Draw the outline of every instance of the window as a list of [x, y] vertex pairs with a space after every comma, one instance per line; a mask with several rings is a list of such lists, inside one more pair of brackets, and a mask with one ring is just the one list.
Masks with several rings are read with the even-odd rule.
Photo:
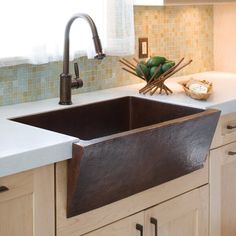
[[[64, 32], [66, 24], [73, 14], [80, 12], [88, 13], [93, 19], [97, 25], [98, 31], [105, 53], [109, 55], [130, 55], [134, 53], [134, 40], [133, 5], [131, 0], [34, 0], [8, 0], [1, 4], [0, 25], [1, 32], [0, 45], [0, 66], [20, 64], [21, 63], [45, 63], [49, 61], [62, 60], [64, 37]], [[86, 55], [93, 57], [93, 44], [90, 29], [85, 21], [81, 19], [77, 19], [72, 26], [70, 34], [70, 39], [71, 59], [77, 56]]]

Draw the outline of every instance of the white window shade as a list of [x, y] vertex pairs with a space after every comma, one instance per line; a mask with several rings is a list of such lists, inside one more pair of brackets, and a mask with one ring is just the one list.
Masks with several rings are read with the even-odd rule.
[[[58, 0], [8, 0], [1, 3], [0, 26], [1, 31], [0, 44], [0, 66], [19, 64], [25, 62], [38, 64], [62, 59], [64, 43], [64, 32], [66, 24], [71, 17], [76, 13], [87, 13], [92, 17], [98, 29], [98, 31], [105, 53], [109, 55], [132, 55], [134, 52], [134, 46], [135, 42], [134, 35], [133, 8], [132, 0]], [[90, 29], [86, 21], [82, 19], [78, 19], [72, 24], [70, 35], [70, 42], [71, 60], [76, 56], [88, 55], [90, 58], [95, 54]]]

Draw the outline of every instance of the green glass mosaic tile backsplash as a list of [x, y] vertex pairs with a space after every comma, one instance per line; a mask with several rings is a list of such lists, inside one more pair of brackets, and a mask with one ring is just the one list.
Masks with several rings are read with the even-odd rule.
[[[181, 72], [181, 74], [186, 74], [199, 72], [213, 69], [213, 8], [210, 6], [183, 6], [179, 7], [135, 7], [135, 21], [136, 43], [139, 37], [149, 37], [150, 55], [163, 55], [173, 60], [177, 60], [184, 56], [194, 60], [193, 64]], [[53, 62], [41, 65], [31, 65], [25, 64], [14, 66], [0, 68], [0, 105], [6, 105], [57, 97], [59, 89], [59, 75], [62, 71], [62, 62]], [[107, 57], [101, 61], [93, 60], [82, 57], [75, 61], [79, 63], [81, 77], [84, 81], [84, 87], [73, 91], [73, 93], [80, 93], [142, 82], [138, 79], [128, 74], [122, 70], [117, 57]], [[71, 62], [71, 68], [73, 68], [73, 62]]]

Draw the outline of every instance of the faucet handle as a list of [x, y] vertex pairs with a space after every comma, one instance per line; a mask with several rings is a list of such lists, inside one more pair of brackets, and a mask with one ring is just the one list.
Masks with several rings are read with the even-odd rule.
[[83, 82], [81, 78], [80, 80], [79, 73], [79, 68], [78, 63], [74, 63], [75, 78], [73, 79], [71, 83], [71, 87], [72, 89], [76, 89], [81, 87], [83, 86]]
[[79, 78], [75, 79], [73, 79], [71, 83], [71, 88], [73, 89], [77, 89], [83, 87], [83, 80]]
[[80, 77], [79, 74], [79, 68], [78, 63], [74, 63], [74, 68], [76, 79]]

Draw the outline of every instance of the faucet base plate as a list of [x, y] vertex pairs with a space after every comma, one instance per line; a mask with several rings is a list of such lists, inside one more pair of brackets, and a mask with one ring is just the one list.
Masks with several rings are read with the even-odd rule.
[[59, 104], [62, 105], [72, 105], [72, 102], [70, 101], [66, 102], [62, 101], [59, 101]]

